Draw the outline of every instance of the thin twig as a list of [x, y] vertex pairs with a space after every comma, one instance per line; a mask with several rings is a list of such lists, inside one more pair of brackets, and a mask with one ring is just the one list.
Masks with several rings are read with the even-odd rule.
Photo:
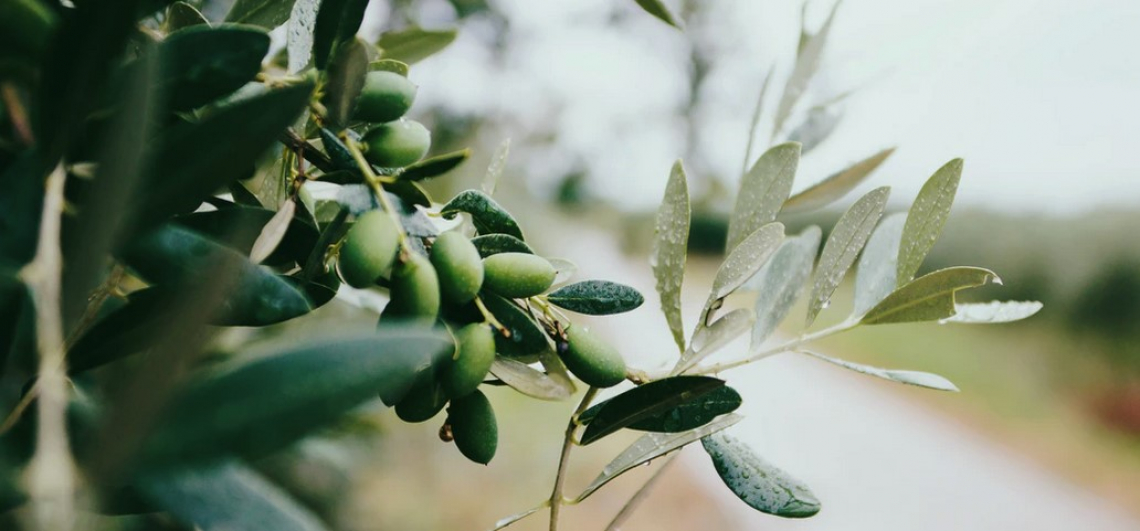
[[291, 130], [288, 130], [279, 137], [280, 142], [292, 150], [301, 154], [304, 159], [308, 161], [324, 173], [331, 173], [337, 170], [332, 161], [323, 153], [306, 140], [302, 138]]
[[561, 506], [564, 502], [563, 489], [571, 451], [575, 440], [574, 435], [578, 427], [578, 416], [586, 410], [597, 393], [597, 388], [591, 386], [585, 394], [577, 408], [572, 415], [568, 423], [564, 439], [557, 472], [550, 499], [550, 522], [549, 531], [556, 531]]
[[845, 321], [836, 325], [811, 334], [803, 335], [795, 339], [788, 341], [773, 348], [753, 354], [745, 358], [731, 362], [716, 364], [710, 366], [698, 367], [693, 370], [685, 371], [684, 374], [697, 375], [704, 375], [715, 374], [754, 362], [773, 355], [791, 351], [807, 343], [854, 328], [858, 322]]
[[668, 468], [676, 459], [680, 454], [680, 452], [674, 452], [653, 474], [638, 490], [627, 502], [620, 511], [607, 526], [605, 531], [617, 531], [620, 527], [633, 513], [636, 509], [648, 496], [654, 486]]
[[399, 215], [385, 193], [381, 185], [382, 179], [376, 175], [370, 163], [367, 162], [359, 148], [354, 141], [350, 139], [346, 139], [346, 145], [363, 174], [366, 182], [372, 190], [383, 208], [390, 215], [398, 230], [398, 239], [402, 248], [406, 248], [407, 244], [407, 235], [400, 220]]
[[98, 316], [100, 310], [110, 294], [116, 290], [125, 275], [125, 269], [123, 265], [116, 262], [104, 282], [91, 295], [84, 313], [81, 319], [67, 339], [66, 347], [69, 351], [75, 342], [94, 322]]
[[64, 339], [61, 308], [62, 251], [59, 245], [66, 173], [62, 165], [57, 165], [47, 179], [38, 246], [34, 259], [21, 271], [21, 275], [31, 290], [36, 310], [36, 334], [39, 353], [39, 388], [37, 443], [28, 471], [28, 488], [33, 504], [34, 525], [41, 530], [71, 529], [74, 522], [75, 467], [69, 448], [66, 426], [67, 388]]

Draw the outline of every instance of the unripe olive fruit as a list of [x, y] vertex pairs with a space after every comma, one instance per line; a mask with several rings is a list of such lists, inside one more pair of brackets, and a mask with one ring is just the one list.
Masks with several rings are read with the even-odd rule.
[[556, 276], [556, 270], [550, 262], [540, 256], [524, 253], [502, 253], [489, 256], [483, 260], [484, 266], [484, 286], [497, 294], [510, 298], [524, 298], [541, 294], [551, 286]]
[[601, 388], [614, 386], [625, 379], [626, 367], [623, 359], [616, 349], [586, 328], [579, 326], [571, 326], [566, 332], [568, 346], [561, 354], [566, 367], [576, 376], [588, 385]]
[[377, 126], [368, 131], [362, 138], [366, 148], [364, 154], [366, 159], [372, 163], [382, 167], [394, 168], [407, 166], [418, 161], [425, 156], [431, 146], [431, 134], [421, 123], [411, 120], [401, 119], [396, 121], [385, 123]]
[[396, 264], [393, 268], [390, 284], [390, 301], [383, 311], [383, 316], [405, 319], [421, 320], [429, 324], [434, 322], [438, 316], [440, 305], [440, 294], [437, 273], [427, 258], [417, 252], [408, 252], [408, 260]]
[[448, 412], [448, 423], [451, 427], [451, 433], [458, 448], [465, 457], [480, 464], [487, 464], [494, 457], [497, 447], [498, 432], [495, 415], [490, 403], [481, 391], [477, 390], [461, 398], [452, 400]]
[[383, 71], [374, 71], [368, 73], [361, 93], [356, 103], [354, 117], [367, 122], [378, 123], [393, 121], [403, 116], [413, 104], [418, 87], [404, 76], [393, 72]]
[[430, 258], [439, 275], [441, 295], [448, 302], [458, 304], [469, 302], [475, 298], [483, 284], [484, 270], [482, 259], [476, 247], [467, 237], [457, 232], [445, 232], [436, 239], [431, 249]]
[[442, 410], [447, 402], [447, 398], [438, 382], [433, 380], [413, 387], [395, 407], [397, 416], [406, 422], [413, 423], [423, 422], [429, 420]]
[[485, 323], [474, 323], [459, 328], [453, 333], [457, 347], [456, 358], [444, 368], [440, 376], [440, 382], [446, 394], [453, 398], [459, 398], [467, 395], [476, 390], [487, 374], [494, 360], [496, 347], [492, 329]]
[[395, 258], [398, 246], [398, 229], [393, 221], [384, 211], [372, 210], [360, 216], [347, 234], [339, 252], [338, 267], [342, 277], [350, 286], [361, 288], [373, 285], [379, 277], [384, 276], [390, 269]]

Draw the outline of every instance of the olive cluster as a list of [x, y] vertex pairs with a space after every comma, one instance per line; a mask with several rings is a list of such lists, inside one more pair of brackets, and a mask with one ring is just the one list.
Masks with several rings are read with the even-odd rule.
[[376, 124], [363, 135], [364, 154], [368, 161], [380, 167], [391, 168], [405, 167], [422, 159], [430, 149], [431, 135], [428, 129], [419, 122], [403, 118], [414, 102], [418, 88], [405, 76], [389, 71], [372, 71], [367, 74], [362, 92], [356, 101], [354, 118], [366, 122]]

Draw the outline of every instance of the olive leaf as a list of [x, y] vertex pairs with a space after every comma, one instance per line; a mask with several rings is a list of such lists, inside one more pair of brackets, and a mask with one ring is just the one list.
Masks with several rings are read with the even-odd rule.
[[380, 59], [382, 60], [372, 61], [369, 65], [369, 71], [384, 71], [396, 73], [404, 77], [408, 77], [409, 71], [409, 67], [406, 63], [392, 59]]
[[278, 486], [272, 483], [245, 464], [232, 460], [205, 467], [197, 467], [159, 475], [146, 477], [139, 481], [138, 488], [143, 497], [163, 509], [184, 525], [198, 529], [271, 529], [279, 531], [328, 531], [326, 527], [316, 515], [293, 499]]
[[798, 351], [816, 358], [856, 372], [900, 383], [937, 390], [957, 392], [960, 391], [953, 383], [941, 376], [935, 374], [916, 371], [883, 369], [851, 362], [808, 351]]
[[498, 182], [505, 169], [510, 150], [510, 138], [506, 138], [502, 142], [496, 149], [488, 168], [481, 182], [481, 190], [489, 196], [494, 194]]
[[369, 71], [366, 44], [359, 39], [353, 39], [338, 48], [326, 71], [327, 80], [324, 86], [323, 104], [328, 111], [326, 117], [330, 126], [338, 129], [347, 126], [353, 114], [358, 99], [365, 85], [365, 77]]
[[601, 473], [575, 498], [575, 502], [581, 502], [610, 481], [636, 467], [729, 427], [743, 419], [738, 414], [727, 414], [712, 422], [694, 430], [677, 433], [649, 433], [638, 439], [617, 457], [604, 467]]
[[734, 248], [719, 268], [705, 306], [706, 312], [712, 307], [713, 303], [728, 296], [750, 279], [765, 265], [784, 240], [784, 225], [778, 222], [773, 222], [760, 227]]
[[564, 258], [552, 257], [546, 257], [547, 261], [555, 268], [556, 274], [550, 288], [558, 288], [569, 282], [578, 272], [578, 266], [573, 262]]
[[262, 229], [252, 246], [249, 255], [250, 261], [256, 264], [263, 262], [278, 246], [283, 240], [285, 235], [288, 230], [296, 212], [296, 202], [292, 200], [287, 200]]
[[717, 473], [732, 492], [749, 506], [761, 512], [787, 518], [804, 518], [813, 516], [821, 510], [819, 501], [806, 485], [764, 460], [749, 447], [740, 441], [726, 434], [721, 433], [702, 438], [702, 444], [712, 460]]
[[208, 25], [196, 25], [172, 33], [159, 46], [164, 75], [161, 81], [161, 89], [167, 93], [169, 104], [172, 110], [186, 110], [200, 106], [236, 91], [260, 73], [262, 61], [269, 51], [270, 41], [269, 35], [259, 28], [236, 25], [223, 25], [212, 27]]
[[832, 109], [830, 105], [817, 105], [809, 109], [807, 115], [801, 123], [791, 130], [788, 136], [788, 141], [801, 143], [802, 148], [801, 154], [806, 154], [822, 144], [836, 129], [842, 118], [842, 113]]
[[775, 65], [773, 65], [765, 76], [764, 80], [761, 85], [753, 111], [749, 125], [745, 153], [742, 163], [741, 174], [742, 178], [748, 173], [748, 166], [751, 160], [753, 146], [760, 119], [762, 115], [763, 105], [766, 99], [766, 95], [775, 69]]
[[782, 212], [793, 213], [815, 211], [841, 198], [865, 180], [896, 150], [892, 147], [879, 152], [838, 172], [792, 196], [784, 203]]
[[193, 6], [185, 2], [177, 1], [170, 4], [167, 8], [163, 25], [164, 32], [170, 33], [178, 30], [197, 25], [208, 25], [209, 22], [204, 15]]
[[993, 301], [986, 303], [955, 303], [955, 315], [942, 320], [941, 322], [971, 324], [990, 324], [1014, 322], [1033, 316], [1043, 308], [1043, 304], [1037, 301]]
[[675, 16], [661, 0], [635, 0], [638, 5], [645, 11], [667, 24], [681, 30], [681, 26]]
[[584, 314], [593, 315], [609, 315], [631, 311], [641, 306], [645, 300], [637, 290], [628, 286], [613, 282], [601, 280], [588, 280], [566, 286], [548, 294], [547, 299], [550, 303], [565, 309]]
[[572, 384], [568, 387], [558, 380], [517, 360], [497, 356], [490, 369], [490, 373], [501, 381], [522, 394], [542, 400], [557, 401], [565, 400], [572, 395], [574, 388]]
[[508, 234], [521, 240], [525, 240], [517, 221], [502, 207], [488, 195], [478, 190], [466, 190], [458, 194], [450, 201], [442, 207], [441, 213], [445, 219], [454, 219], [459, 212], [465, 212], [471, 215], [473, 223], [480, 234]]
[[[227, 246], [247, 255], [252, 255], [256, 240], [268, 224], [282, 214], [262, 208], [235, 206], [230, 208], [208, 211], [204, 211], [178, 216], [172, 219], [173, 223], [192, 230], [217, 241], [225, 241]], [[280, 241], [262, 262], [271, 265], [286, 265], [293, 262], [304, 263], [316, 244], [319, 236], [316, 227], [304, 219], [291, 215]]]
[[599, 405], [595, 413], [589, 415], [589, 423], [581, 438], [581, 444], [587, 445], [643, 419], [649, 418], [660, 413], [670, 411], [678, 406], [698, 399], [725, 385], [723, 380], [705, 376], [675, 376], [650, 382], [625, 392]]
[[496, 254], [510, 252], [534, 254], [533, 250], [523, 241], [513, 236], [506, 234], [487, 234], [472, 238], [471, 241], [483, 258]]
[[736, 198], [736, 202], [729, 221], [726, 250], [730, 252], [745, 239], [761, 227], [775, 220], [784, 202], [790, 194], [798, 165], [801, 147], [798, 143], [786, 143], [772, 147], [763, 154], [743, 177]]
[[916, 279], [895, 290], [865, 314], [859, 322], [863, 324], [879, 324], [932, 321], [951, 318], [956, 314], [955, 293], [960, 290], [984, 285], [990, 281], [1000, 283], [999, 277], [990, 270], [976, 267], [951, 267], [932, 272]]
[[674, 339], [680, 351], [684, 353], [686, 342], [681, 307], [681, 290], [684, 278], [691, 219], [691, 208], [686, 175], [682, 164], [680, 160], [674, 163], [664, 195], [655, 219], [655, 234], [653, 250], [650, 256], [650, 262], [656, 281], [656, 290], [659, 295], [663, 312]]
[[816, 226], [811, 226], [800, 234], [784, 241], [773, 257], [750, 281], [749, 288], [757, 292], [757, 297], [754, 308], [755, 320], [751, 336], [751, 349], [754, 353], [771, 335], [779, 324], [785, 319], [804, 290], [806, 283], [812, 272], [813, 263], [818, 252], [821, 239], [821, 230]]
[[775, 137], [781, 129], [818, 69], [821, 61], [822, 53], [828, 37], [837, 11], [842, 0], [836, 0], [831, 12], [821, 28], [816, 34], [809, 37], [797, 55], [796, 61], [792, 72], [789, 77], [778, 105], [774, 121], [772, 137]]
[[495, 333], [495, 339], [498, 353], [505, 356], [514, 357], [533, 355], [538, 353], [549, 347], [548, 339], [542, 327], [534, 321], [528, 313], [510, 301], [495, 294], [484, 291], [479, 296], [487, 308], [506, 328], [509, 335]]
[[290, 17], [296, 0], [236, 0], [231, 7], [225, 18], [225, 22], [255, 25], [271, 30], [286, 22]]
[[861, 316], [893, 291], [896, 286], [897, 260], [899, 246], [906, 217], [905, 213], [894, 213], [884, 217], [871, 235], [860, 257], [857, 267], [853, 316]]
[[731, 311], [707, 326], [698, 327], [688, 348], [678, 361], [671, 374], [675, 375], [680, 374], [695, 366], [709, 356], [715, 353], [752, 327], [755, 320], [755, 315], [750, 309], [740, 308]]
[[353, 40], [362, 23], [364, 12], [368, 4], [368, 0], [320, 0], [315, 20], [312, 27], [312, 57], [314, 65], [319, 69], [324, 69], [327, 65], [333, 54], [340, 45]]
[[896, 286], [901, 286], [912, 280], [929, 252], [939, 237], [948, 218], [959, 183], [963, 167], [963, 159], [954, 159], [943, 166], [924, 184], [908, 213], [898, 253]]
[[471, 149], [462, 150], [424, 159], [404, 168], [397, 176], [400, 180], [418, 181], [446, 174], [467, 160], [471, 155]]
[[322, 0], [295, 0], [287, 25], [287, 40], [286, 44], [287, 62], [287, 68], [290, 73], [298, 73], [310, 63], [314, 46], [314, 29]]
[[822, 252], [816, 272], [808, 308], [807, 325], [810, 326], [822, 309], [828, 304], [833, 293], [860, 252], [883, 213], [890, 190], [889, 187], [880, 187], [870, 192], [857, 201], [839, 220], [830, 234]]
[[382, 33], [376, 44], [382, 49], [381, 58], [386, 59], [394, 59], [409, 64], [413, 64], [441, 51], [455, 40], [457, 33], [456, 29], [438, 30], [427, 30], [414, 26], [400, 30]]
[[[742, 399], [737, 391], [730, 387], [723, 386], [692, 400], [677, 405], [661, 412], [648, 416], [630, 424], [626, 428], [640, 431], [674, 433], [691, 430], [711, 422], [721, 415], [733, 412], [741, 405]], [[612, 401], [607, 400], [589, 408], [579, 416], [579, 423], [590, 424], [600, 411]]]
[[262, 356], [228, 371], [195, 380], [175, 395], [165, 409], [163, 417], [145, 442], [139, 461], [153, 469], [224, 459], [228, 456], [255, 458], [279, 449], [319, 428], [326, 426], [354, 407], [379, 395], [386, 404], [397, 403], [425, 371], [433, 371], [433, 366], [450, 357], [455, 347], [445, 333], [422, 329], [381, 327], [379, 331], [360, 336], [340, 336], [325, 340], [311, 339], [295, 344], [275, 354]]

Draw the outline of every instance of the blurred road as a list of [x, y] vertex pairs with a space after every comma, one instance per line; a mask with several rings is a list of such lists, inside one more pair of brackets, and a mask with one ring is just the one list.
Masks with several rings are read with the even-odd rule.
[[[735, 370], [726, 375], [746, 400], [740, 411], [746, 418], [729, 432], [755, 446], [766, 458], [807, 483], [823, 503], [823, 512], [811, 519], [790, 522], [758, 513], [739, 502], [721, 483], [702, 450], [690, 446], [681, 459], [692, 475], [718, 494], [719, 510], [732, 517], [742, 530], [775, 529], [866, 531], [1007, 531], [1140, 530], [1140, 522], [1121, 509], [1019, 455], [1015, 448], [1004, 447], [922, 406], [905, 402], [910, 393], [935, 392], [915, 389], [887, 389], [898, 385], [839, 369], [815, 360], [784, 355]], [[642, 310], [596, 321], [592, 325], [608, 334], [636, 368], [657, 369], [672, 361], [676, 351], [657, 306], [651, 270], [644, 260], [623, 257], [609, 233], [566, 223], [546, 228], [563, 236], [554, 255], [569, 258], [582, 267], [577, 279], [602, 278], [626, 283], [640, 289], [648, 298]], [[685, 291], [685, 317], [690, 326], [704, 298], [715, 264], [691, 264]], [[735, 344], [717, 357], [737, 356], [745, 344]], [[652, 496], [642, 510], [652, 511]]]

